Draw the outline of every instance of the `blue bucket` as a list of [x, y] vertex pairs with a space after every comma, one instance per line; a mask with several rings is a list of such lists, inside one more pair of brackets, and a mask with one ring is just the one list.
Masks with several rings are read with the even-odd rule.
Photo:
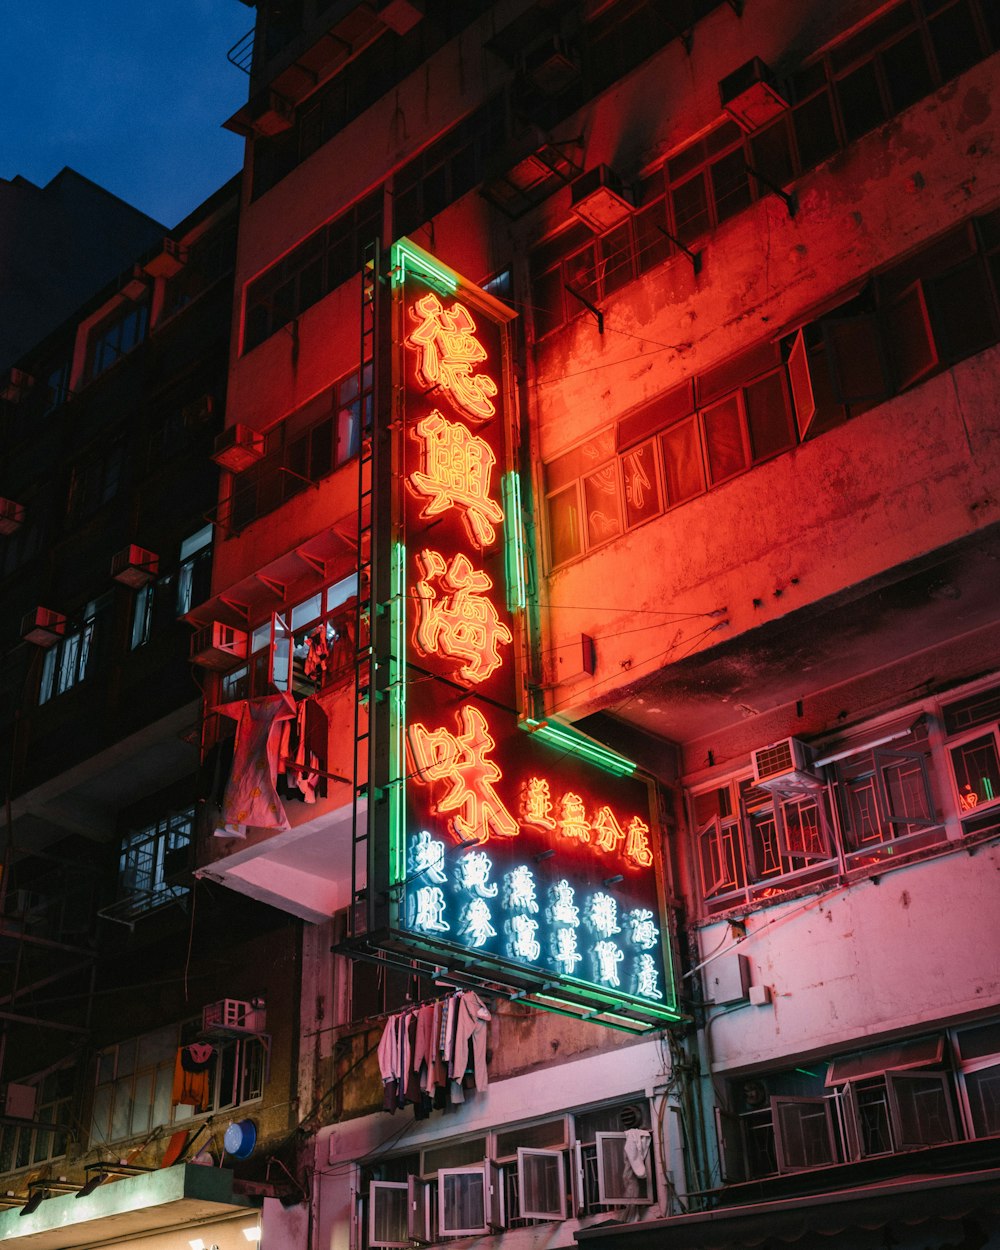
[[255, 1125], [250, 1119], [231, 1123], [226, 1129], [223, 1142], [226, 1153], [238, 1160], [246, 1159], [252, 1152], [256, 1143], [257, 1134]]

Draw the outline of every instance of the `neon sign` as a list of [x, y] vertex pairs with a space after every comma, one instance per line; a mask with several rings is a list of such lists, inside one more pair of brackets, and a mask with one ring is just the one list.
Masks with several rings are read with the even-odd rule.
[[529, 1001], [641, 1030], [677, 1017], [663, 935], [662, 905], [647, 783], [634, 777], [635, 765], [567, 725], [519, 718], [526, 583], [519, 479], [510, 457], [504, 310], [405, 240], [394, 249], [395, 392], [399, 396], [392, 477], [401, 486], [394, 512], [388, 701], [391, 710], [390, 733], [388, 896], [392, 901], [391, 922], [406, 937], [401, 949], [419, 948], [444, 967], [465, 951], [493, 980], [533, 988]]

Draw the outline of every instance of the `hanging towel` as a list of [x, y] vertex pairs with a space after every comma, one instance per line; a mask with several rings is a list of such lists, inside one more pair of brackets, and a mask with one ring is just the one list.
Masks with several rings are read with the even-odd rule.
[[281, 723], [295, 716], [295, 701], [289, 694], [283, 693], [252, 700], [242, 700], [217, 706], [213, 710], [238, 721], [233, 762], [222, 806], [224, 829], [215, 831], [217, 836], [245, 836], [247, 826], [282, 830], [290, 829], [290, 825], [275, 788], [280, 744]]

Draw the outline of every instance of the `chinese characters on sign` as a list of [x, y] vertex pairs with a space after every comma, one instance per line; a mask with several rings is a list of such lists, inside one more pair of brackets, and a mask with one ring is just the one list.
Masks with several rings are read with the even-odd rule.
[[641, 781], [596, 772], [591, 764], [537, 741], [518, 728], [517, 619], [508, 605], [505, 548], [513, 518], [505, 517], [506, 418], [502, 401], [503, 329], [471, 292], [446, 294], [419, 268], [410, 267], [402, 279], [400, 343], [403, 403], [400, 473], [403, 489], [402, 527], [398, 537], [405, 565], [406, 719], [399, 739], [405, 743], [405, 804], [399, 844], [400, 923], [429, 948], [474, 951], [481, 966], [532, 969], [551, 985], [567, 977], [612, 1001], [638, 1000], [654, 1013], [670, 999], [663, 958], [659, 897], [647, 786]]

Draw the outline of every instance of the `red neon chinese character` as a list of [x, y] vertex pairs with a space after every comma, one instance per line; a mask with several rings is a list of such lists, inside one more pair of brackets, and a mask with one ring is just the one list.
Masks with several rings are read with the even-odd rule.
[[502, 663], [497, 647], [499, 643], [510, 644], [513, 637], [508, 627], [500, 621], [495, 606], [484, 594], [493, 588], [493, 582], [485, 572], [474, 569], [467, 556], [461, 553], [454, 556], [449, 567], [444, 557], [436, 551], [426, 549], [416, 557], [421, 576], [413, 589], [418, 605], [418, 617], [414, 630], [414, 643], [422, 655], [439, 654], [465, 661], [458, 670], [460, 676], [470, 683], [479, 683], [487, 679]]
[[428, 387], [441, 386], [460, 410], [477, 422], [492, 418], [496, 410], [490, 397], [497, 395], [497, 383], [487, 374], [473, 374], [473, 366], [487, 358], [486, 351], [475, 336], [476, 324], [466, 308], [456, 301], [447, 311], [434, 293], [428, 293], [410, 309], [410, 315], [421, 322], [406, 341], [407, 345], [420, 353], [420, 362], [417, 367], [418, 376]]
[[520, 829], [492, 786], [502, 775], [500, 768], [485, 756], [496, 747], [485, 718], [477, 708], [465, 705], [460, 711], [461, 734], [457, 737], [444, 728], [429, 730], [418, 722], [409, 727], [408, 734], [417, 776], [428, 784], [442, 783], [448, 788], [434, 806], [436, 814], [450, 816], [449, 829], [460, 842], [471, 839], [478, 843], [485, 843], [492, 834], [501, 837], [514, 837]]
[[593, 828], [597, 834], [596, 844], [599, 849], [606, 852], [614, 852], [625, 837], [625, 832], [621, 827], [609, 806], [605, 805], [596, 815], [593, 822]]
[[461, 424], [448, 422], [439, 411], [435, 410], [417, 423], [413, 435], [423, 442], [422, 466], [420, 471], [410, 474], [409, 482], [414, 491], [430, 499], [420, 515], [424, 518], [438, 515], [453, 507], [460, 508], [469, 538], [481, 549], [495, 541], [495, 526], [503, 520], [503, 512], [499, 504], [489, 496], [491, 473], [496, 461], [493, 451], [485, 441], [472, 434]]
[[536, 777], [531, 777], [522, 783], [520, 795], [520, 818], [522, 823], [546, 830], [555, 830], [556, 822], [552, 815], [552, 806], [548, 780]]
[[574, 793], [568, 792], [561, 798], [561, 815], [559, 826], [562, 836], [569, 839], [575, 839], [585, 843], [590, 843], [591, 824], [586, 819], [585, 809], [582, 799]]
[[653, 855], [648, 841], [649, 827], [638, 817], [634, 817], [627, 827], [627, 841], [625, 851], [625, 856], [639, 867], [648, 868], [653, 864]]

